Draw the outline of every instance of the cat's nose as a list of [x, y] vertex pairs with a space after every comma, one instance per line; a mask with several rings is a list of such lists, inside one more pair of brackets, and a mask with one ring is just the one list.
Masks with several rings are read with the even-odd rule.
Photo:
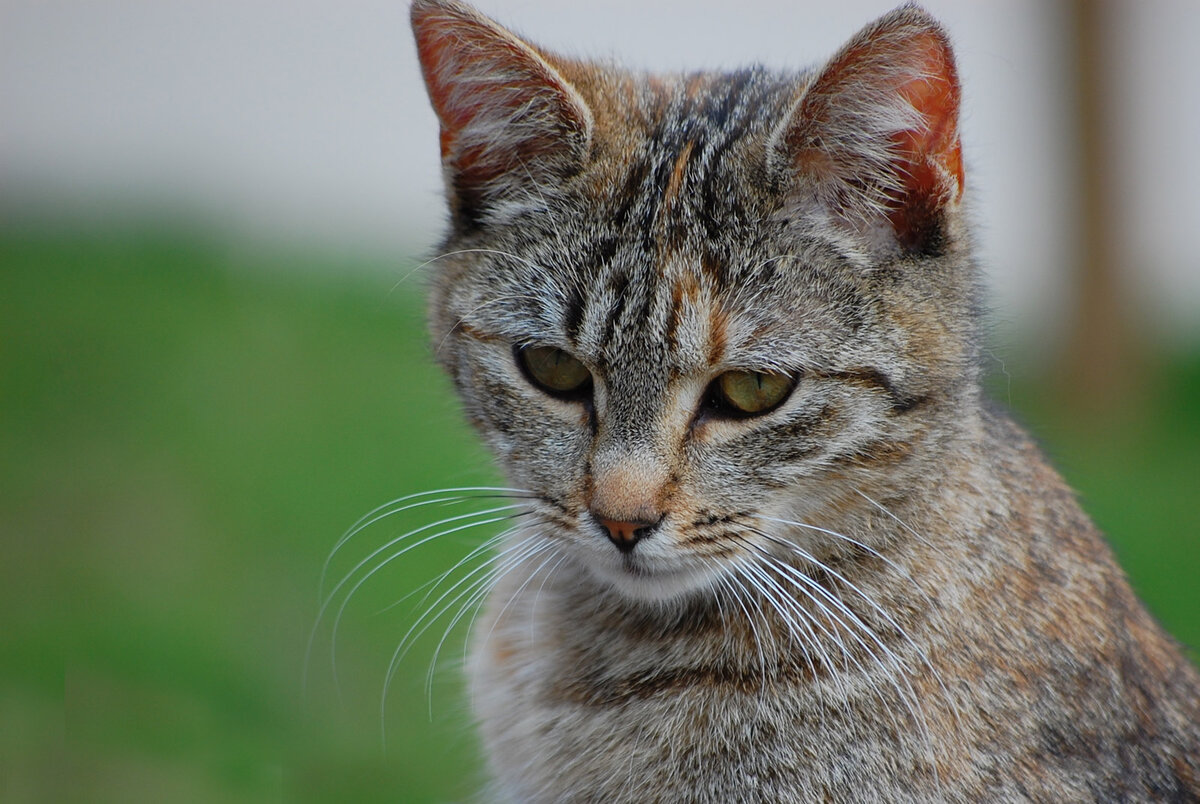
[[593, 514], [593, 518], [599, 523], [612, 543], [623, 553], [629, 553], [639, 541], [648, 536], [656, 523], [639, 521], [619, 521], [609, 519]]

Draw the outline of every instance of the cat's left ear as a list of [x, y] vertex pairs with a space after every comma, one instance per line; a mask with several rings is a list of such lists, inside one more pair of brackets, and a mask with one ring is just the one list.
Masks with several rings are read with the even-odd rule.
[[498, 24], [464, 4], [450, 0], [415, 0], [410, 11], [418, 54], [429, 94], [441, 126], [441, 151], [451, 205], [459, 219], [474, 223], [498, 202], [531, 193], [530, 185], [551, 184], [565, 177], [586, 158], [593, 126], [590, 110], [577, 91], [541, 53]]
[[946, 212], [961, 199], [964, 179], [959, 128], [960, 88], [951, 47], [942, 27], [922, 9], [909, 5], [893, 11], [858, 33], [812, 80], [776, 134], [773, 154], [791, 174], [798, 202], [818, 205], [843, 223], [877, 240], [879, 233], [905, 251], [926, 253], [941, 249]]

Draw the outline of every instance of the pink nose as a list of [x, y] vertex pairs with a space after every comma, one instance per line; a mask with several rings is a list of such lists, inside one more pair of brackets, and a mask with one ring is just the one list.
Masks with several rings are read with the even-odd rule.
[[619, 550], [624, 553], [630, 552], [638, 542], [649, 534], [655, 523], [636, 521], [617, 521], [593, 515], [596, 520], [606, 531], [608, 537]]

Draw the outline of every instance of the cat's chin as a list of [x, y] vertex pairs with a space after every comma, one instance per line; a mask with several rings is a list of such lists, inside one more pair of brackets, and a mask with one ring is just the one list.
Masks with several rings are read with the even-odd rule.
[[710, 568], [649, 568], [636, 564], [623, 563], [610, 566], [593, 566], [589, 568], [594, 578], [620, 596], [632, 601], [644, 603], [670, 603], [694, 595], [702, 590], [711, 588], [714, 581], [714, 571]]

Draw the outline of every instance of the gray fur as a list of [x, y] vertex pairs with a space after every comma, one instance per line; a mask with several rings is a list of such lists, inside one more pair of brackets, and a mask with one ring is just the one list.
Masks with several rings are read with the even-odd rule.
[[[426, 43], [453, 35], [484, 51], [497, 36], [501, 75], [550, 76], [528, 99], [496, 98], [496, 85], [430, 49], [421, 51], [426, 73], [454, 86], [455, 105], [481, 92], [473, 133], [490, 130], [496, 163], [519, 166], [464, 189], [460, 138], [443, 150], [453, 218], [431, 296], [431, 335], [471, 418], [514, 485], [532, 496], [485, 603], [470, 661], [472, 695], [498, 798], [515, 801], [759, 801], [1196, 800], [1200, 795], [1200, 680], [1135, 598], [1098, 533], [1025, 435], [982, 400], [978, 375], [978, 279], [952, 157], [930, 155], [921, 185], [898, 156], [895, 134], [928, 122], [899, 92], [925, 68], [905, 47], [941, 48], [946, 35], [924, 12], [908, 5], [868, 27], [823, 69], [788, 75], [767, 71], [651, 77], [552, 56], [450, 0], [418, 0], [413, 22]], [[798, 376], [796, 389], [781, 408], [742, 420], [705, 413], [706, 388], [730, 369]], [[563, 349], [590, 369], [595, 387], [589, 403], [554, 398], [530, 384], [514, 360], [514, 347], [535, 344]], [[594, 517], [655, 520], [651, 534], [627, 554], [614, 548]], [[446, 92], [430, 86], [444, 129], [452, 125]], [[506, 129], [505, 114], [536, 107], [538, 114]]]

